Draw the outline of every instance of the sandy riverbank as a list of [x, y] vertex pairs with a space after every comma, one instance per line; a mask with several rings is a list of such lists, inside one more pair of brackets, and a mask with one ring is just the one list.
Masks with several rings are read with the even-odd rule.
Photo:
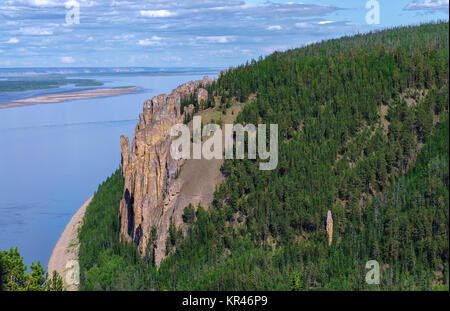
[[28, 106], [31, 104], [7, 104], [5, 105], [0, 105], [0, 109], [12, 108], [17, 107]]
[[3, 105], [0, 106], [0, 109], [12, 108], [16, 107], [33, 105], [34, 104], [39, 104], [58, 103], [71, 100], [89, 99], [94, 98], [107, 97], [130, 94], [135, 93], [138, 87], [125, 87], [123, 88], [108, 88], [77, 91], [51, 94], [18, 100], [13, 101], [9, 104]]
[[[65, 229], [54, 248], [47, 267], [48, 274], [51, 278], [53, 271], [57, 271], [62, 276], [64, 283], [66, 278], [66, 264], [72, 260], [78, 260], [78, 250], [79, 246], [78, 239], [78, 229], [84, 216], [87, 207], [90, 203], [93, 197], [90, 197], [80, 208], [72, 218]], [[78, 290], [78, 286], [65, 284], [66, 288], [71, 291], [75, 291]]]

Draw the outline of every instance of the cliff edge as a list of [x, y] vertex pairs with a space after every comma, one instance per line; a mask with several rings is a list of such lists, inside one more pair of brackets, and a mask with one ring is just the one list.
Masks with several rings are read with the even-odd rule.
[[[131, 150], [129, 139], [123, 136], [121, 137], [122, 159], [122, 172], [124, 180], [124, 190], [119, 212], [121, 238], [129, 242], [133, 242], [138, 246], [140, 253], [144, 256], [153, 243], [155, 265], [158, 265], [165, 256], [167, 235], [171, 220], [176, 225], [181, 223], [184, 206], [177, 204], [177, 198], [180, 192], [182, 185], [180, 181], [174, 178], [179, 172], [184, 163], [184, 159], [174, 160], [170, 154], [170, 148], [172, 141], [170, 130], [173, 125], [183, 122], [187, 114], [192, 113], [193, 107], [188, 107], [182, 115], [180, 111], [182, 100], [193, 94], [199, 88], [209, 85], [214, 81], [206, 77], [202, 80], [188, 82], [178, 87], [169, 95], [164, 94], [156, 96], [144, 103], [143, 113], [138, 116], [140, 120], [134, 132]], [[205, 96], [204, 92], [199, 92], [200, 101], [205, 101]]]

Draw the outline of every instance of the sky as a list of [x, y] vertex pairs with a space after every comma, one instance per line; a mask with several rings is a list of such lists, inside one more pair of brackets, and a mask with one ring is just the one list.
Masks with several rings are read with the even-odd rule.
[[[23, 0], [0, 0], [0, 68], [27, 67], [226, 67], [235, 66], [274, 52], [302, 46], [323, 40], [396, 26], [417, 24], [432, 21], [449, 19], [449, 0], [306, 0], [300, 1], [216, 0]], [[366, 15], [375, 10], [377, 3], [379, 7], [379, 24], [367, 23]], [[79, 16], [75, 10], [79, 6]]]

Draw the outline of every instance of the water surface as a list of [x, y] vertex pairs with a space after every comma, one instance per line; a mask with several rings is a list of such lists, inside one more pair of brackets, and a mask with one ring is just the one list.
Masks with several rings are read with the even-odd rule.
[[[121, 158], [120, 135], [124, 134], [131, 138], [145, 100], [161, 93], [169, 93], [181, 83], [202, 78], [204, 73], [192, 74], [149, 76], [130, 76], [116, 75], [88, 76], [105, 83], [104, 87], [129, 86], [138, 86], [142, 87], [138, 93], [112, 97], [70, 101], [52, 104], [43, 104], [6, 109], [0, 109], [0, 251], [18, 246], [26, 264], [39, 261], [46, 267], [53, 248], [68, 222], [78, 209], [97, 189], [98, 185], [114, 172], [119, 166]], [[23, 92], [28, 94], [4, 94], [0, 99], [0, 104], [5, 104], [8, 99], [52, 92], [56, 90], [41, 90], [37, 91]], [[65, 90], [75, 89], [73, 85], [64, 87]]]

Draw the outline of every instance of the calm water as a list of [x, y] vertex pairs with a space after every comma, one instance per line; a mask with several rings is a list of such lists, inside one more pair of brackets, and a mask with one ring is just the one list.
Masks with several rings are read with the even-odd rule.
[[[98, 185], [114, 172], [120, 166], [120, 135], [124, 134], [131, 138], [144, 101], [161, 93], [168, 93], [180, 84], [188, 81], [201, 79], [204, 74], [149, 76], [109, 76], [93, 77], [105, 83], [105, 87], [116, 86], [143, 86], [139, 93], [114, 97], [71, 101], [54, 104], [45, 104], [7, 109], [0, 109], [0, 251], [17, 245], [27, 264], [39, 261], [46, 267], [53, 248], [66, 225], [77, 210], [97, 189]], [[3, 94], [0, 101], [19, 96], [24, 94]], [[40, 95], [48, 91], [35, 91]]]

